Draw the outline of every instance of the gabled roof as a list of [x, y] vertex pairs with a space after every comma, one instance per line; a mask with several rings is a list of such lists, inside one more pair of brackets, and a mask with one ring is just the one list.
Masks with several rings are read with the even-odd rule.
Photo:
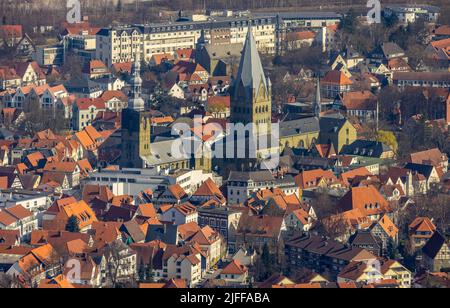
[[33, 213], [28, 210], [21, 205], [15, 205], [15, 206], [1, 210], [0, 211], [0, 223], [4, 225], [5, 226], [9, 226], [12, 224], [29, 217], [33, 216]]
[[378, 222], [379, 226], [383, 229], [388, 236], [393, 239], [397, 236], [399, 230], [398, 229], [389, 217], [390, 216], [384, 215]]
[[386, 200], [377, 189], [373, 186], [366, 187], [355, 187], [350, 190], [340, 201], [338, 207], [340, 211], [348, 211], [356, 209], [360, 210], [367, 215], [373, 215], [377, 214], [384, 213], [389, 210], [389, 204]]
[[431, 238], [422, 249], [422, 252], [426, 255], [431, 259], [434, 259], [437, 255], [444, 245], [448, 245], [444, 236], [439, 232], [435, 232], [433, 236]]
[[0, 25], [0, 36], [6, 35], [7, 38], [22, 38], [23, 36], [23, 29], [22, 25]]
[[221, 274], [224, 275], [242, 275], [248, 272], [248, 268], [240, 264], [241, 263], [237, 260], [234, 260], [226, 266], [222, 271]]
[[318, 186], [321, 181], [325, 181], [327, 184], [331, 184], [337, 182], [338, 180], [331, 170], [315, 169], [317, 170], [310, 170], [304, 171], [295, 177], [296, 184], [302, 189], [314, 188]]
[[428, 150], [414, 153], [410, 154], [407, 160], [410, 163], [419, 164], [432, 165], [437, 167], [442, 163], [446, 161], [448, 161], [448, 159], [447, 155], [441, 152], [438, 148]]
[[197, 190], [193, 195], [193, 196], [200, 197], [205, 197], [205, 196], [209, 197], [214, 197], [218, 199], [221, 201], [226, 202], [226, 200], [222, 193], [214, 181], [210, 178], [208, 178]]
[[409, 229], [410, 233], [423, 232], [427, 232], [434, 233], [437, 229], [436, 227], [431, 220], [427, 217], [418, 217], [409, 225]]
[[347, 110], [376, 110], [377, 98], [372, 92], [368, 91], [356, 91], [354, 92], [348, 92], [340, 94], [341, 101]]
[[334, 84], [342, 86], [347, 85], [352, 85], [353, 83], [343, 72], [334, 70], [327, 73], [324, 78], [322, 78], [320, 82], [324, 84]]
[[173, 184], [175, 185], [170, 185], [167, 189], [175, 199], [180, 200], [187, 197], [187, 195], [183, 188], [178, 184]]

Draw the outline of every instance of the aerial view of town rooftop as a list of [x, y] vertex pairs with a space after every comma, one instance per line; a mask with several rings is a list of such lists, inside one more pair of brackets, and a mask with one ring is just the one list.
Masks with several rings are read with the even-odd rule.
[[0, 5], [0, 289], [99, 288], [176, 289], [168, 302], [207, 304], [277, 303], [281, 294], [309, 289], [450, 288], [450, 1], [308, 0], [277, 1], [209, 0], [162, 1], [124, 0], [1, 0]]

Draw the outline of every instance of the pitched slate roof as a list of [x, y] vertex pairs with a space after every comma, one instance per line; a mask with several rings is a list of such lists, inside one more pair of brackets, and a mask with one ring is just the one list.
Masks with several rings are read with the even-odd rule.
[[341, 155], [349, 155], [369, 157], [379, 158], [384, 153], [392, 151], [392, 149], [387, 145], [383, 143], [377, 141], [363, 140], [359, 139], [348, 145], [344, 145], [341, 151]]
[[431, 238], [422, 249], [422, 252], [430, 258], [433, 259], [435, 258], [444, 245], [448, 245], [444, 236], [439, 232], [435, 232], [433, 236]]
[[314, 117], [309, 117], [311, 118], [306, 118], [289, 121], [284, 121], [280, 123], [280, 136], [282, 137], [295, 136], [293, 135], [304, 134], [314, 132], [320, 132], [320, 123], [318, 118]]
[[249, 28], [241, 58], [238, 72], [235, 80], [234, 93], [234, 97], [238, 98], [238, 92], [241, 85], [244, 88], [247, 101], [252, 101], [254, 96], [258, 97], [261, 84], [265, 87], [267, 94], [268, 92], [268, 83], [265, 76], [261, 60], [258, 51], [256, 41], [252, 32], [251, 28]]

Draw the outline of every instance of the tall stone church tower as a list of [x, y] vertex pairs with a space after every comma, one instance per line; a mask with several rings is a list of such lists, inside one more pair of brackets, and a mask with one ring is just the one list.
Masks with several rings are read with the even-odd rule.
[[142, 80], [140, 76], [140, 60], [137, 56], [132, 68], [132, 78], [130, 83], [132, 88], [129, 96], [128, 107], [122, 111], [122, 135], [121, 150], [122, 150], [120, 166], [127, 168], [145, 168], [145, 158], [151, 155], [150, 145], [150, 141], [151, 123], [150, 114], [145, 111], [145, 103], [141, 96], [142, 88]]
[[[257, 45], [250, 25], [242, 53], [238, 72], [230, 89], [231, 101], [231, 106], [230, 123], [237, 125], [241, 124], [245, 126], [252, 123], [252, 131], [247, 126], [244, 130], [239, 128], [229, 134], [225, 139], [223, 152], [227, 154], [226, 159], [221, 160], [217, 159], [213, 162], [226, 176], [231, 171], [252, 171], [259, 170], [261, 163], [272, 149], [271, 141], [272, 123], [272, 87], [270, 79], [265, 76], [260, 56], [257, 49]], [[233, 146], [234, 148], [233, 155], [227, 153]], [[278, 143], [274, 146], [278, 147]]]
[[231, 123], [241, 123], [245, 125], [253, 123], [256, 130], [257, 134], [266, 134], [270, 133], [271, 125], [272, 105], [272, 101], [271, 97], [272, 93], [270, 79], [265, 77], [260, 57], [257, 49], [257, 45], [253, 34], [250, 26], [247, 36], [241, 58], [239, 69], [235, 81], [231, 90]]

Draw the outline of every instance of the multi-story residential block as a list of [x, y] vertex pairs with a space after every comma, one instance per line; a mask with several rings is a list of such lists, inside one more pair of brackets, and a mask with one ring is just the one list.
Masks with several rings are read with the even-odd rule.
[[234, 237], [237, 229], [242, 212], [235, 210], [231, 208], [224, 207], [222, 208], [198, 208], [198, 223], [200, 227], [210, 226], [212, 228], [222, 236], [227, 244]]
[[406, 24], [413, 23], [420, 18], [424, 19], [431, 22], [436, 22], [440, 15], [440, 10], [437, 6], [414, 4], [393, 4], [385, 7], [384, 14], [389, 17], [394, 13], [398, 18], [401, 24]]
[[450, 88], [450, 72], [398, 72], [394, 74], [393, 81], [394, 85], [398, 86], [403, 91], [407, 86], [418, 87], [427, 87]]
[[20, 236], [25, 239], [28, 239], [32, 231], [38, 229], [38, 220], [36, 215], [29, 210], [25, 208], [21, 205], [16, 205], [8, 208], [4, 208], [0, 210], [0, 230], [20, 230]]
[[52, 46], [37, 46], [34, 54], [33, 55], [33, 59], [41, 66], [53, 66], [51, 65], [61, 66], [64, 62], [64, 45], [54, 45]]
[[348, 247], [338, 242], [327, 239], [322, 237], [310, 235], [302, 235], [289, 239], [285, 245], [285, 251], [288, 263], [292, 269], [300, 269], [304, 267], [317, 270], [321, 273], [329, 273], [332, 275], [336, 275], [342, 271], [346, 266], [352, 262], [366, 261], [371, 262], [376, 261], [377, 257], [364, 249], [352, 247]]
[[[214, 20], [191, 22], [182, 22], [162, 24], [137, 25], [131, 26], [105, 28], [96, 33], [96, 58], [101, 60], [109, 66], [115, 63], [128, 62], [132, 61], [138, 54], [145, 62], [149, 62], [154, 54], [173, 53], [178, 50], [183, 49], [195, 49], [200, 38], [202, 38], [207, 42], [219, 44], [228, 44], [239, 43], [243, 45], [249, 28], [249, 18], [219, 18]], [[260, 51], [266, 53], [275, 53], [275, 17], [268, 16], [250, 19], [252, 29]], [[225, 31], [230, 34], [224, 36], [222, 31]]]
[[47, 193], [33, 191], [17, 190], [3, 190], [0, 194], [0, 208], [7, 208], [19, 205], [21, 205], [28, 210], [34, 212], [38, 212], [41, 210], [46, 209], [50, 205], [51, 199], [50, 195]]

